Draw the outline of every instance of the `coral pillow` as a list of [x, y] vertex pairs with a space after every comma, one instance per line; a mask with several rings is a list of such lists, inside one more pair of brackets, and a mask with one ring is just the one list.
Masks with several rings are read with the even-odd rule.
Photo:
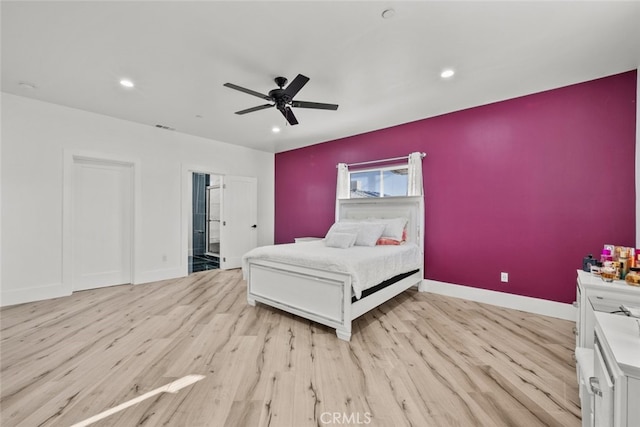
[[400, 241], [402, 240], [406, 240], [406, 235], [403, 239], [403, 233], [407, 225], [408, 220], [405, 218], [399, 217], [401, 218], [388, 218], [377, 220], [377, 222], [381, 222], [385, 224], [385, 228], [381, 237]]
[[404, 244], [407, 238], [406, 229], [404, 229], [402, 233], [402, 238], [401, 240], [391, 239], [393, 238], [382, 237], [377, 240], [376, 245], [400, 245]]

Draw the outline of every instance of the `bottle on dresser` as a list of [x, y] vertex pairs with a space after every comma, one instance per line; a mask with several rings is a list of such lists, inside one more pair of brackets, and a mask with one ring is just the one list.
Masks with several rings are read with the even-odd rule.
[[629, 256], [629, 252], [630, 248], [621, 247], [619, 251], [618, 259], [619, 265], [620, 279], [623, 280], [629, 271], [629, 263], [630, 261]]

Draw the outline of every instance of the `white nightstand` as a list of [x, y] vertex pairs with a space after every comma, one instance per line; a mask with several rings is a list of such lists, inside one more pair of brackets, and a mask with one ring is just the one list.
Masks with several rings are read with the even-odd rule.
[[298, 237], [294, 238], [295, 243], [309, 242], [312, 241], [321, 240], [324, 238], [320, 237]]

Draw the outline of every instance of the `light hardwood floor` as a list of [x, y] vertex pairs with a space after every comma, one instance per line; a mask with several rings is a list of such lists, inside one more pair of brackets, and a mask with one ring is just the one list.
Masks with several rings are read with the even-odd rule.
[[572, 333], [572, 322], [411, 290], [356, 320], [350, 344], [337, 339], [333, 330], [264, 306], [251, 307], [246, 304], [246, 285], [239, 270], [194, 273], [187, 278], [133, 286], [128, 285], [74, 293], [69, 297], [1, 309], [1, 399], [1, 426], [70, 426], [189, 374], [202, 374], [206, 378], [173, 394], [164, 392], [94, 424], [98, 426], [318, 426], [322, 425], [419, 426], [580, 426], [580, 410], [572, 351], [575, 343]]

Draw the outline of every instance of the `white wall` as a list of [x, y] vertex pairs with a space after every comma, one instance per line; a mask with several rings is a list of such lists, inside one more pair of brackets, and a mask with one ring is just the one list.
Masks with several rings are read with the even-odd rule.
[[63, 281], [62, 267], [63, 215], [63, 184], [64, 160], [69, 152], [95, 153], [137, 162], [140, 169], [139, 221], [137, 257], [134, 273], [135, 283], [178, 277], [184, 274], [182, 201], [184, 166], [197, 165], [220, 174], [256, 177], [258, 182], [259, 245], [272, 244], [274, 232], [274, 154], [268, 153], [135, 123], [8, 94], [2, 92], [1, 202], [1, 259], [0, 306], [68, 295], [71, 289]]

